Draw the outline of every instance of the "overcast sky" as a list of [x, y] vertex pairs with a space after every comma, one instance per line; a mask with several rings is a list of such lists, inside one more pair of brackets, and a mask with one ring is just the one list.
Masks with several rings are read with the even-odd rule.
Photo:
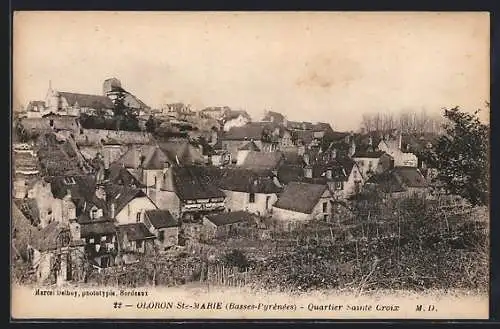
[[394, 111], [425, 108], [427, 112], [438, 112], [444, 107], [458, 106], [473, 111], [489, 100], [489, 16], [483, 13], [215, 13], [106, 12], [24, 12], [14, 17], [14, 108], [31, 100], [44, 100], [50, 79], [55, 90], [101, 94], [103, 80], [112, 76], [121, 80], [122, 86], [154, 108], [169, 102], [186, 102], [199, 109], [205, 106], [226, 105], [247, 110], [256, 120], [261, 117], [265, 108], [284, 113], [291, 120], [324, 121], [332, 123], [335, 129], [343, 130], [358, 129], [363, 112]]

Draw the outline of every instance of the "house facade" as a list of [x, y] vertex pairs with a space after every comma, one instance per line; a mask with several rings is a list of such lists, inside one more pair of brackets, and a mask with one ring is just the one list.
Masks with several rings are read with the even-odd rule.
[[168, 210], [155, 209], [157, 210], [145, 210], [144, 223], [151, 233], [152, 232], [156, 237], [155, 242], [160, 249], [164, 249], [173, 246], [178, 245], [179, 241], [178, 237], [179, 235], [179, 223], [173, 217]]
[[254, 215], [244, 211], [237, 211], [235, 212], [226, 212], [203, 217], [202, 223], [201, 234], [202, 238], [206, 240], [219, 239], [235, 236], [243, 232], [240, 232], [255, 223]]
[[301, 225], [313, 220], [330, 221], [332, 217], [332, 213], [334, 198], [332, 194], [326, 185], [304, 183], [302, 182], [292, 182], [285, 186], [283, 192], [279, 195], [278, 200], [273, 207], [273, 218], [276, 219], [280, 228], [286, 230], [293, 230]]
[[45, 99], [46, 107], [43, 114], [51, 113], [68, 116], [78, 116], [83, 113], [90, 114], [95, 114], [99, 111], [114, 110], [114, 104], [112, 100], [106, 96], [57, 91], [50, 86]]
[[277, 178], [270, 172], [256, 172], [251, 170], [239, 169], [229, 169], [224, 171], [220, 180], [220, 187], [226, 196], [225, 206], [228, 211], [244, 211], [261, 216], [268, 216], [272, 211], [272, 207], [277, 200], [277, 195], [283, 189]]

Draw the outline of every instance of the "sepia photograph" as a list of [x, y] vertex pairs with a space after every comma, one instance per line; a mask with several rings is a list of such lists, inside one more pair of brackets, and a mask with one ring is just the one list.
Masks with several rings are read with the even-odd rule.
[[17, 11], [12, 18], [11, 187], [10, 248], [11, 318], [19, 319], [485, 319], [489, 318], [490, 246], [490, 16], [483, 12], [125, 12]]

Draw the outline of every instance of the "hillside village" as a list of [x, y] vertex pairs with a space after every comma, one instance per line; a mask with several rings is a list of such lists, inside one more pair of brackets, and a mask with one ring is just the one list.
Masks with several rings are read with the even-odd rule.
[[[117, 78], [104, 81], [102, 96], [56, 90], [50, 85], [45, 100], [32, 100], [14, 121], [13, 152], [12, 254], [16, 262], [28, 264], [29, 272], [39, 282], [64, 282], [84, 280], [81, 269], [87, 266], [96, 271], [135, 264], [145, 255], [154, 253], [168, 259], [177, 250], [214, 249], [242, 236], [251, 241], [263, 240], [274, 234], [291, 234], [311, 223], [324, 223], [333, 237], [339, 224], [357, 217], [355, 210], [366, 197], [375, 194], [385, 200], [396, 200], [414, 196], [427, 200], [437, 199], [431, 178], [436, 174], [420, 156], [424, 149], [431, 147], [438, 135], [401, 132], [396, 129], [365, 132], [338, 131], [328, 122], [292, 122], [282, 113], [267, 110], [261, 118], [253, 118], [245, 111], [222, 106], [197, 109], [182, 103], [166, 104], [162, 109], [152, 109], [131, 92], [124, 89]], [[118, 106], [137, 121], [137, 128], [126, 130], [104, 123], [115, 117]]]

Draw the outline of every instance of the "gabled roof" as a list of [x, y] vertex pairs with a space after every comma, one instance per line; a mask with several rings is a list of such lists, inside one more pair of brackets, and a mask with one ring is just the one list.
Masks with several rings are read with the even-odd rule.
[[115, 203], [115, 214], [117, 214], [131, 201], [136, 198], [141, 197], [146, 197], [147, 195], [142, 190], [138, 188], [134, 188], [120, 185], [111, 184], [106, 187], [107, 200], [110, 204]]
[[418, 169], [414, 167], [396, 167], [382, 173], [372, 176], [367, 180], [367, 184], [375, 184], [379, 189], [385, 193], [405, 192], [408, 188], [424, 188], [428, 186], [428, 182]]
[[178, 222], [176, 221], [168, 210], [158, 209], [154, 209], [156, 210], [146, 210], [145, 213], [145, 217], [147, 217], [155, 229], [159, 229], [172, 227], [176, 227], [178, 226]]
[[418, 168], [414, 167], [394, 167], [393, 172], [398, 175], [405, 185], [405, 186], [415, 188], [415, 187], [419, 188], [429, 186], [427, 181]]
[[172, 166], [173, 181], [176, 194], [183, 200], [205, 199], [210, 198], [225, 198], [224, 194], [212, 180], [210, 175], [208, 175], [204, 167], [198, 166]]
[[319, 201], [323, 194], [327, 189], [326, 185], [313, 184], [298, 182], [290, 182], [279, 196], [277, 201], [274, 207], [307, 214], [311, 214], [313, 209]]
[[240, 167], [242, 168], [256, 170], [270, 170], [277, 169], [282, 162], [284, 161], [284, 157], [283, 153], [279, 152], [264, 152], [250, 151], [245, 158], [243, 162]]
[[260, 152], [260, 150], [258, 146], [257, 146], [253, 140], [243, 145], [242, 147], [238, 148], [238, 150], [240, 150], [245, 151], [243, 150], [251, 151], [255, 151]]
[[134, 185], [137, 187], [144, 187], [142, 183], [135, 177], [124, 167], [119, 164], [112, 164], [109, 168], [107, 178], [108, 181], [113, 184], [129, 186]]
[[126, 236], [129, 241], [137, 241], [149, 239], [153, 239], [156, 237], [152, 233], [148, 231], [147, 227], [142, 223], [131, 223], [127, 224], [119, 225], [116, 227], [119, 238], [122, 239]]
[[82, 219], [83, 217], [78, 218], [78, 223], [80, 224], [81, 238], [91, 237], [97, 235], [107, 235], [116, 233], [116, 228], [114, 223], [111, 219], [105, 218], [100, 220], [96, 220]]
[[278, 178], [280, 182], [286, 185], [287, 184], [294, 181], [301, 181], [304, 175], [304, 170], [302, 164], [298, 165], [290, 164], [284, 164], [279, 167], [278, 172]]
[[274, 182], [272, 177], [272, 173], [268, 171], [255, 171], [244, 169], [222, 169], [222, 176], [219, 181], [220, 187], [222, 189], [230, 191], [250, 193], [263, 193], [267, 194], [278, 193], [281, 191], [281, 187], [277, 186]]
[[180, 164], [187, 165], [204, 162], [202, 151], [194, 146], [188, 141], [184, 139], [179, 139], [177, 140], [171, 140], [166, 142], [162, 142], [158, 144], [160, 148], [172, 162], [179, 160]]
[[221, 226], [244, 222], [250, 223], [255, 220], [255, 215], [252, 214], [245, 211], [236, 211], [234, 212], [227, 212], [206, 216], [207, 220], [208, 220], [217, 226]]
[[72, 106], [76, 104], [80, 107], [86, 107], [96, 109], [113, 109], [114, 105], [111, 99], [105, 96], [97, 95], [84, 94], [68, 92], [58, 92], [61, 97], [65, 98], [70, 106]]

